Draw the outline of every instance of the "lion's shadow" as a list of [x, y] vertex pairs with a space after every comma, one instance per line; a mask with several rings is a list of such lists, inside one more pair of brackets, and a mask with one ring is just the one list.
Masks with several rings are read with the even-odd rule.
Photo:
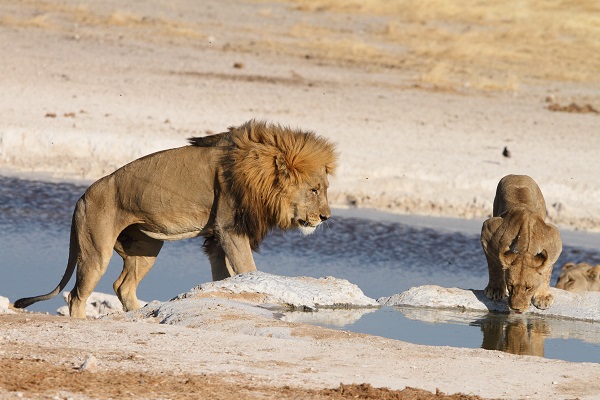
[[506, 298], [500, 301], [491, 300], [486, 297], [483, 290], [475, 290], [471, 289], [468, 291], [472, 292], [476, 299], [482, 303], [490, 312], [494, 312], [509, 313], [510, 311], [507, 300]]

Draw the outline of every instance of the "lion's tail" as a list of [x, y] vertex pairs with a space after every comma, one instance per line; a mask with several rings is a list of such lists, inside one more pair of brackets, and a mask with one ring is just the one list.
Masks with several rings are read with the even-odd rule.
[[76, 267], [79, 250], [79, 247], [77, 237], [76, 225], [74, 222], [75, 214], [71, 225], [69, 255], [66, 270], [59, 284], [54, 290], [47, 294], [33, 297], [22, 298], [15, 301], [13, 306], [16, 308], [25, 308], [37, 302], [52, 299], [63, 290], [71, 278]]

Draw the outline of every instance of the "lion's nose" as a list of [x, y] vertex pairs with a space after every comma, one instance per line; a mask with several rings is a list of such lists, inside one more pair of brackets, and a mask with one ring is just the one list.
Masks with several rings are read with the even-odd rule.
[[320, 214], [320, 220], [323, 222], [329, 219], [330, 218], [329, 216]]

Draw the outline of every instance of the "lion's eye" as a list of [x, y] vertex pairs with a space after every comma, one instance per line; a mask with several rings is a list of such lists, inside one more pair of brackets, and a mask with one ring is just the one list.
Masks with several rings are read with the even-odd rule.
[[529, 292], [530, 291], [533, 289], [533, 286], [529, 285], [526, 285], [525, 290]]
[[312, 190], [311, 188], [311, 193], [316, 194], [314, 195], [318, 194], [318, 189], [314, 188]]

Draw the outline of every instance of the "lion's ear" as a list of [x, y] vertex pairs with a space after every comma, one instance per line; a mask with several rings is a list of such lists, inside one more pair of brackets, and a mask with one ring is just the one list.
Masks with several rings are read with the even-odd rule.
[[287, 162], [285, 158], [282, 154], [278, 154], [280, 155], [275, 156], [275, 166], [277, 174], [281, 177], [287, 179], [290, 177], [290, 173]]
[[569, 269], [575, 267], [575, 264], [571, 262], [567, 262], [569, 263], [564, 264], [561, 270], [562, 271], [564, 271]]
[[600, 276], [600, 265], [596, 265], [595, 267], [590, 268], [590, 270], [588, 272], [588, 276], [593, 280], [597, 280]]

